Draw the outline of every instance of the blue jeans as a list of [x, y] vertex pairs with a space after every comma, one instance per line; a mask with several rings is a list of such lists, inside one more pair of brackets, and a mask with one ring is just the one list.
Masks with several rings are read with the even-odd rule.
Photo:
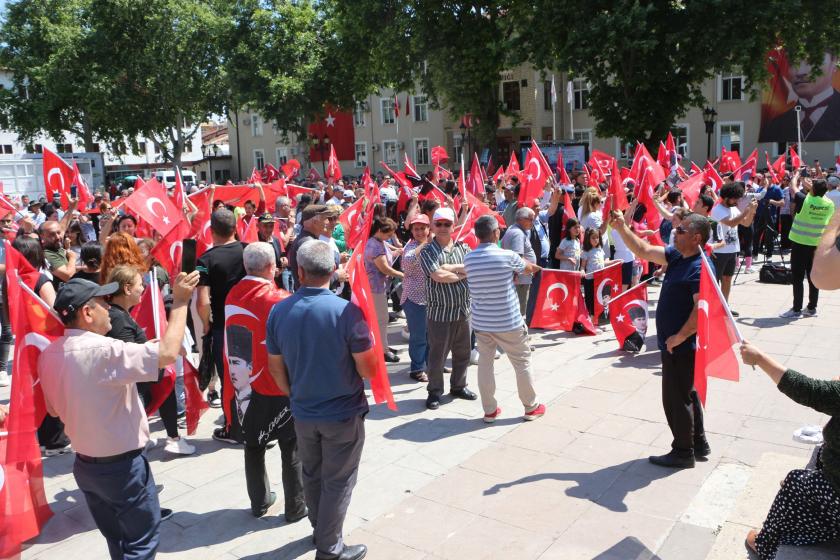
[[138, 454], [134, 457], [107, 464], [88, 463], [76, 456], [73, 471], [74, 477], [85, 498], [94, 521], [106, 540], [111, 559], [141, 560], [154, 558], [159, 544], [160, 507], [155, 481], [144, 454]]
[[427, 334], [426, 306], [417, 304], [407, 299], [403, 306], [403, 310], [405, 314], [410, 335], [409, 342], [410, 372], [426, 371], [427, 366], [428, 351]]
[[282, 288], [290, 292], [294, 292], [293, 278], [290, 270], [286, 269], [282, 271], [280, 276]]

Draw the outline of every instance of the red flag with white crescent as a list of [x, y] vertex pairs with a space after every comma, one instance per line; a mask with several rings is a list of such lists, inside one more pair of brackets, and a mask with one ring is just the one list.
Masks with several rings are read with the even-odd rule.
[[83, 177], [80, 172], [75, 160], [74, 159], [72, 168], [73, 174], [71, 184], [76, 185], [77, 189], [78, 207], [81, 212], [87, 210], [93, 201], [93, 197]]
[[622, 284], [622, 262], [615, 262], [604, 268], [593, 273], [593, 281], [595, 290], [594, 311], [594, 317], [598, 318], [603, 314], [608, 316], [608, 308], [610, 300], [621, 292]]
[[393, 397], [384, 358], [384, 348], [387, 342], [381, 340], [372, 293], [365, 268], [364, 255], [364, 240], [354, 247], [355, 248], [347, 268], [352, 294], [351, 302], [359, 307], [367, 323], [377, 360], [377, 364], [375, 376], [369, 380], [375, 403], [387, 403], [388, 408], [392, 410], [398, 410]]
[[550, 269], [543, 269], [540, 274], [540, 282], [530, 326], [534, 328], [542, 328], [550, 330], [557, 330], [572, 331], [574, 324], [578, 318], [579, 301], [581, 297], [581, 273], [574, 271], [565, 271]]
[[610, 301], [608, 307], [609, 318], [620, 349], [624, 348], [625, 341], [632, 337], [638, 348], [642, 347], [647, 333], [649, 317], [648, 310], [647, 283], [643, 282], [613, 297]]
[[327, 166], [326, 177], [329, 183], [331, 184], [340, 179], [342, 174], [339, 161], [335, 149], [335, 145], [330, 145], [330, 153]]
[[711, 186], [715, 192], [719, 191], [723, 184], [723, 180], [718, 172], [711, 163], [707, 161], [703, 171], [704, 177], [705, 182]]
[[714, 272], [707, 257], [701, 252], [702, 263], [697, 308], [697, 330], [695, 362], [694, 384], [701, 402], [705, 405], [707, 390], [707, 378], [711, 376], [737, 382], [739, 378], [739, 364], [733, 346], [742, 340], [729, 310], [728, 306], [716, 281]]
[[795, 146], [790, 146], [789, 150], [790, 156], [790, 164], [793, 169], [797, 170], [803, 166], [803, 163], [799, 155]]
[[171, 203], [165, 189], [157, 180], [149, 180], [142, 189], [136, 191], [125, 200], [124, 206], [146, 221], [153, 228], [164, 237], [183, 220], [183, 214]]
[[48, 199], [52, 200], [53, 195], [58, 192], [61, 196], [61, 202], [62, 208], [67, 208], [69, 204], [70, 189], [73, 179], [73, 171], [70, 165], [65, 162], [61, 157], [47, 147], [43, 147], [43, 178]]

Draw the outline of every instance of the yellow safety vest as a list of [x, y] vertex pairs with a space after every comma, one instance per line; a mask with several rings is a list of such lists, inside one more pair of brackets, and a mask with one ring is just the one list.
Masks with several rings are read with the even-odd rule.
[[817, 247], [825, 229], [834, 211], [834, 205], [832, 201], [823, 196], [817, 197], [808, 194], [801, 210], [795, 216], [789, 235], [790, 240], [799, 244]]

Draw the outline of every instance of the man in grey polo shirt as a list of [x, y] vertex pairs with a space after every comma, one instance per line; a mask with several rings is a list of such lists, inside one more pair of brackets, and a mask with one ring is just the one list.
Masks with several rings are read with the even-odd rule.
[[[515, 214], [516, 223], [508, 228], [501, 241], [501, 247], [514, 252], [529, 263], [536, 264], [537, 258], [530, 241], [531, 230], [534, 226], [535, 214], [532, 209], [524, 207], [518, 209]], [[525, 315], [528, 296], [533, 278], [532, 274], [521, 273], [516, 275], [514, 282], [521, 315]]]
[[495, 391], [494, 362], [496, 347], [501, 347], [508, 356], [515, 370], [518, 394], [525, 410], [524, 420], [533, 420], [545, 414], [545, 406], [538, 403], [530, 369], [531, 352], [528, 342], [528, 333], [521, 314], [513, 281], [515, 274], [532, 274], [541, 269], [535, 264], [526, 262], [514, 252], [499, 248], [497, 244], [500, 234], [498, 222], [493, 216], [484, 215], [475, 222], [475, 234], [480, 243], [478, 247], [465, 256], [464, 261], [471, 299], [471, 320], [479, 353], [478, 372], [478, 384], [486, 423], [493, 423], [501, 412], [494, 395]]

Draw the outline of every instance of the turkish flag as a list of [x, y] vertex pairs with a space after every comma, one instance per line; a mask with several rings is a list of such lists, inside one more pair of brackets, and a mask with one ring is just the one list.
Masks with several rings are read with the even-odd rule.
[[647, 297], [647, 282], [643, 282], [615, 296], [610, 300], [608, 308], [610, 321], [620, 349], [624, 348], [624, 344], [628, 337], [634, 336], [641, 347], [647, 333], [649, 319]]
[[70, 189], [73, 179], [73, 171], [70, 165], [65, 162], [55, 153], [48, 148], [43, 147], [43, 178], [48, 196], [48, 200], [52, 200], [53, 195], [58, 192], [61, 196], [61, 202], [62, 208], [67, 208], [69, 204]]
[[790, 146], [789, 150], [790, 156], [790, 164], [793, 169], [796, 170], [800, 169], [804, 165], [794, 146]]
[[594, 315], [597, 319], [603, 314], [609, 315], [607, 313], [610, 300], [621, 292], [622, 284], [622, 262], [615, 262], [604, 268], [593, 273], [593, 281], [595, 290]]
[[330, 145], [330, 153], [326, 172], [326, 176], [330, 184], [340, 179], [342, 175], [339, 160], [336, 154], [336, 150], [334, 145]]
[[696, 163], [692, 161], [691, 164], [690, 171], [690, 175], [693, 175], [697, 173], [702, 172], [702, 170]]
[[437, 166], [448, 161], [449, 157], [446, 149], [442, 146], [434, 146], [431, 151], [431, 160], [433, 165]]
[[245, 243], [253, 243], [259, 241], [257, 225], [258, 225], [258, 218], [255, 214], [248, 222], [244, 229], [241, 241]]
[[194, 435], [200, 418], [209, 406], [200, 389], [199, 384], [197, 371], [191, 362], [185, 357], [183, 358], [184, 370], [183, 380], [185, 389], [185, 399], [187, 435]]
[[577, 316], [575, 322], [577, 324], [582, 328], [583, 332], [579, 334], [595, 335], [597, 334], [597, 330], [587, 309], [583, 298], [579, 296], [577, 304]]
[[387, 342], [380, 340], [380, 335], [373, 298], [364, 262], [364, 239], [356, 245], [351, 258], [347, 266], [347, 271], [352, 293], [352, 302], [359, 307], [367, 323], [377, 361], [375, 376], [369, 380], [375, 403], [386, 402], [389, 409], [398, 410], [393, 397], [384, 358], [384, 348]]
[[285, 174], [286, 178], [291, 179], [295, 177], [300, 172], [301, 166], [299, 161], [295, 159], [291, 159], [281, 166], [281, 171]]
[[[189, 231], [187, 236], [196, 240], [196, 256], [199, 257], [208, 249], [212, 246], [212, 236], [209, 228], [211, 211], [210, 204], [210, 199], [212, 192], [209, 187], [188, 196], [192, 204], [196, 206], [197, 211], [192, 220]], [[178, 239], [171, 239], [170, 243], [178, 242]]]
[[689, 205], [689, 209], [693, 207], [700, 194], [700, 192], [705, 183], [705, 176], [703, 172], [692, 174], [689, 178], [678, 185], [684, 198]]
[[563, 157], [562, 150], [559, 150], [557, 154], [557, 161], [556, 168], [558, 172], [559, 176], [559, 181], [561, 185], [568, 185], [572, 183], [566, 171], [564, 162]]
[[494, 186], [498, 183], [499, 180], [504, 178], [505, 171], [504, 167], [500, 165], [498, 169], [495, 172], [492, 177], [492, 181]]
[[81, 212], [88, 209], [89, 204], [93, 202], [93, 198], [87, 185], [79, 170], [75, 160], [74, 159], [72, 169], [72, 177], [71, 184], [76, 185], [77, 189], [78, 206]]
[[[148, 340], [160, 339], [166, 330], [167, 324], [165, 309], [154, 269], [152, 269], [151, 281], [144, 291], [140, 302], [131, 311], [131, 316], [143, 330]], [[146, 415], [151, 414], [158, 409], [174, 388], [176, 374], [173, 366], [169, 366], [165, 370], [163, 378], [151, 386], [150, 399], [146, 406]]]
[[705, 182], [711, 186], [716, 193], [717, 193], [723, 184], [723, 180], [718, 172], [711, 163], [707, 161], [703, 171], [704, 175]]
[[477, 154], [474, 154], [469, 175], [466, 182], [466, 190], [475, 196], [483, 195], [485, 189], [484, 188], [483, 176], [481, 170]]
[[612, 172], [612, 168], [615, 158], [601, 151], [595, 150], [589, 160], [589, 165], [592, 169], [595, 176], [599, 183], [603, 183], [607, 182], [607, 178]]
[[563, 195], [564, 198], [563, 203], [562, 229], [565, 230], [567, 219], [576, 219], [576, 215], [568, 191], [564, 190]]
[[15, 381], [11, 387], [8, 416], [2, 428], [6, 432], [0, 439], [0, 558], [20, 555], [22, 542], [36, 536], [52, 514], [44, 491], [41, 455], [36, 432], [46, 413], [44, 399], [38, 379], [37, 361], [42, 350], [51, 342], [63, 334], [63, 325], [47, 304], [32, 291], [39, 274], [6, 240], [6, 286], [11, 324], [16, 340], [12, 374]]
[[155, 245], [151, 252], [154, 257], [169, 274], [173, 280], [181, 270], [182, 260], [183, 240], [185, 236], [180, 228], [174, 228], [167, 236], [160, 239]]
[[[339, 111], [334, 108], [326, 107], [324, 118], [320, 118], [308, 126], [309, 137], [323, 138], [328, 136], [330, 145], [334, 149], [339, 161], [353, 161], [355, 157], [355, 140], [352, 113], [344, 111]], [[328, 153], [323, 153], [318, 147], [314, 146], [310, 148], [310, 162], [319, 162], [324, 160]]]
[[638, 192], [637, 197], [639, 204], [644, 205], [646, 211], [645, 216], [648, 223], [653, 229], [657, 229], [662, 220], [662, 218], [655, 205], [653, 199], [655, 195], [654, 191], [658, 183], [654, 182], [657, 174], [655, 170], [660, 168], [655, 163], [642, 170], [641, 180], [637, 185]]
[[176, 208], [168, 198], [165, 188], [157, 181], [152, 179], [141, 189], [136, 191], [125, 200], [124, 206], [131, 210], [144, 220], [161, 235], [165, 236], [183, 220], [183, 213]]
[[316, 181], [320, 179], [321, 179], [321, 177], [317, 170], [313, 167], [311, 167], [307, 176], [307, 180], [312, 181]]
[[186, 195], [179, 166], [175, 166], [174, 170], [175, 172], [175, 182], [173, 192], [171, 200], [178, 211], [183, 211], [186, 205]]
[[574, 271], [565, 271], [550, 269], [543, 269], [540, 274], [540, 282], [530, 326], [536, 328], [571, 331], [579, 317], [579, 300], [581, 300], [581, 273]]
[[629, 205], [616, 160], [612, 158], [610, 178], [607, 194], [607, 200], [603, 210], [603, 219], [608, 221], [610, 210], [617, 210], [622, 212], [627, 209]]
[[734, 171], [734, 179], [737, 181], [749, 182], [756, 173], [757, 163], [757, 158], [749, 157], [739, 168]]
[[348, 247], [354, 247], [367, 239], [368, 235], [370, 219], [369, 218], [372, 213], [370, 210], [371, 206], [365, 198], [361, 197], [339, 215], [339, 222], [341, 223], [345, 233], [345, 238]]
[[416, 186], [422, 184], [422, 178], [416, 170], [416, 168], [409, 158], [408, 153], [404, 153], [404, 170], [403, 172], [406, 179], [410, 182], [411, 186]]
[[539, 148], [532, 139], [532, 145], [526, 157], [524, 170], [525, 176], [524, 184], [520, 191], [518, 201], [520, 207], [526, 207], [530, 208], [535, 198], [542, 198], [545, 184], [552, 172], [545, 163]]
[[707, 389], [707, 378], [710, 376], [737, 382], [739, 378], [739, 364], [733, 346], [741, 340], [733, 319], [729, 313], [727, 304], [715, 279], [715, 274], [705, 254], [701, 253], [702, 262], [698, 300], [697, 327], [697, 344], [695, 356], [695, 367], [694, 384], [701, 402], [705, 405]]
[[721, 158], [719, 167], [721, 173], [733, 172], [742, 166], [739, 152], [735, 151], [730, 151], [723, 147], [721, 149]]
[[509, 163], [506, 170], [505, 174], [509, 177], [519, 174], [520, 170], [519, 162], [518, 161], [515, 152], [512, 151]]
[[264, 182], [270, 183], [280, 178], [280, 171], [271, 164], [266, 164], [263, 170], [263, 176]]
[[0, 217], [4, 217], [6, 215], [10, 212], [18, 213], [17, 208], [4, 194], [0, 193]]
[[643, 175], [648, 174], [652, 175], [649, 179], [654, 187], [658, 186], [661, 182], [665, 180], [665, 174], [663, 170], [651, 156], [644, 144], [640, 143], [637, 145], [629, 176], [637, 186], [641, 183]]

